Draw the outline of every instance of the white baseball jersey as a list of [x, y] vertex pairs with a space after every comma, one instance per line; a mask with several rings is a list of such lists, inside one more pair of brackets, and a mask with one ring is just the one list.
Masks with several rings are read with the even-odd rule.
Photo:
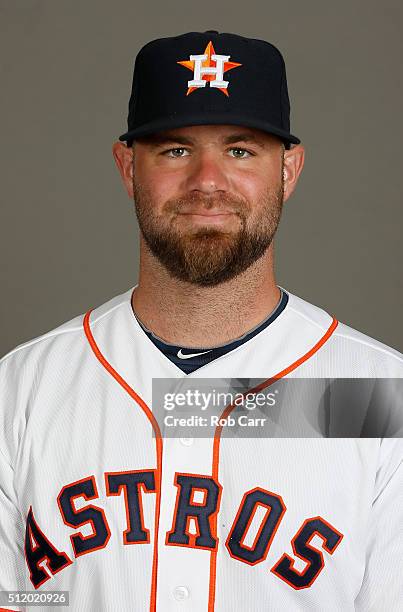
[[[268, 438], [262, 439], [223, 437], [218, 429], [214, 438], [166, 438], [159, 436], [152, 405], [152, 377], [182, 379], [186, 375], [152, 343], [131, 311], [131, 289], [92, 311], [16, 348], [1, 360], [0, 372], [0, 591], [68, 591], [72, 612], [181, 611], [204, 612], [260, 611], [391, 611], [403, 609], [403, 440], [399, 438]], [[284, 310], [270, 325], [246, 343], [188, 375], [192, 378], [257, 378], [290, 377], [403, 378], [403, 355], [337, 321], [323, 310], [288, 292], [290, 298]], [[24, 606], [6, 605], [7, 610], [24, 610]]]

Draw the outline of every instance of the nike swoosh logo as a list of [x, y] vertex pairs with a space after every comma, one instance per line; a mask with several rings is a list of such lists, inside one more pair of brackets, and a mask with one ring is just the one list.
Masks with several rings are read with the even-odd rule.
[[180, 349], [177, 354], [177, 356], [181, 359], [187, 359], [201, 355], [202, 355], [211, 351], [212, 349], [203, 352], [188, 354], [184, 355], [182, 352], [182, 349]]

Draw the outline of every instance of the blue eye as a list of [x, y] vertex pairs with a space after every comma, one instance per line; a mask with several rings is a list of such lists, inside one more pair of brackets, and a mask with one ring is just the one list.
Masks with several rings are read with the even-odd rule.
[[245, 159], [250, 156], [253, 155], [251, 152], [245, 149], [238, 147], [234, 147], [229, 150], [239, 152], [243, 155], [235, 155], [232, 157], [235, 157], [237, 159]]
[[[184, 155], [180, 154], [180, 152], [188, 153], [187, 149], [186, 149], [182, 147], [176, 147], [163, 152], [163, 154], [165, 154], [169, 157], [177, 158], [184, 157]], [[175, 154], [178, 153], [179, 152], [179, 154]]]

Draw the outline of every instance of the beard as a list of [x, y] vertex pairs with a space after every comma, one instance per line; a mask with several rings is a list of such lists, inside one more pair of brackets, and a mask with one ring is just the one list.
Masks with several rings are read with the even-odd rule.
[[[235, 278], [262, 257], [272, 242], [280, 220], [283, 205], [284, 187], [283, 172], [280, 188], [268, 189], [264, 195], [256, 212], [244, 198], [224, 193], [207, 196], [197, 193], [191, 193], [184, 197], [168, 200], [163, 207], [164, 216], [155, 214], [152, 200], [142, 186], [133, 181], [135, 208], [140, 229], [146, 244], [151, 252], [174, 278], [202, 287], [215, 286]], [[234, 212], [238, 219], [238, 229], [229, 231], [221, 228], [199, 226], [184, 230], [176, 226], [175, 219], [180, 212], [185, 212], [195, 205], [202, 206], [207, 209], [214, 208]]]

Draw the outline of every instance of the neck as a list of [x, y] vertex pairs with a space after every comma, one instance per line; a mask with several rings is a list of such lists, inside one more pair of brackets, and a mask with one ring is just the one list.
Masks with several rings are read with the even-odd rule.
[[242, 335], [265, 319], [276, 306], [280, 298], [280, 291], [275, 282], [273, 243], [263, 257], [242, 274], [231, 280], [214, 287], [201, 287], [172, 278], [163, 266], [142, 246], [140, 252], [140, 267], [139, 282], [133, 294], [132, 303], [133, 310], [145, 326], [162, 339], [171, 343], [184, 346], [209, 348], [232, 340]]

